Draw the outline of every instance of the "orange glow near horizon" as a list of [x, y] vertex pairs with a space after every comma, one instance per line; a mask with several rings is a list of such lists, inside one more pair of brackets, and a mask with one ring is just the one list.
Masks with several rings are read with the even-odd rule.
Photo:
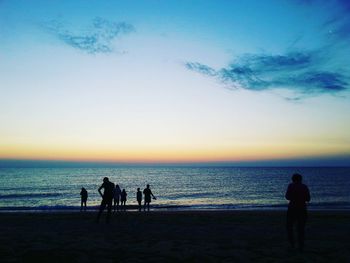
[[8, 146], [0, 148], [0, 159], [19, 159], [42, 160], [60, 160], [64, 161], [101, 162], [146, 163], [176, 163], [207, 162], [254, 161], [275, 160], [301, 158], [320, 157], [343, 155], [348, 155], [347, 148], [335, 147], [308, 147], [305, 145], [267, 145], [262, 144], [258, 145], [241, 145], [222, 147], [200, 146], [202, 147], [170, 147], [162, 146], [164, 147], [142, 148], [114, 148], [93, 147], [89, 148], [85, 147], [81, 147], [73, 148], [53, 146], [49, 147], [38, 147]]

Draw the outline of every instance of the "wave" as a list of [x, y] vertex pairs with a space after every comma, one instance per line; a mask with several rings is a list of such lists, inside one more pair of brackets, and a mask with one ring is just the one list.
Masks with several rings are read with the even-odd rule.
[[322, 207], [337, 206], [341, 206], [348, 207], [346, 206], [350, 207], [350, 202], [342, 201], [338, 201], [334, 202], [323, 202], [315, 203], [311, 203], [307, 206], [312, 207]]
[[28, 193], [26, 194], [0, 194], [0, 199], [14, 199], [29, 198], [33, 198], [50, 197], [57, 197], [62, 195], [58, 193]]
[[[78, 211], [80, 208], [80, 206], [68, 206], [60, 205], [56, 205], [54, 206], [16, 206], [0, 207], [0, 211], [70, 211], [74, 210]], [[88, 210], [97, 210], [98, 208], [98, 206], [90, 206], [89, 205]]]
[[166, 198], [171, 200], [184, 199], [199, 198], [206, 197], [204, 198], [213, 197], [217, 197], [218, 194], [216, 193], [207, 192], [193, 193], [185, 193], [181, 192], [181, 193], [172, 194], [168, 194], [167, 193]]

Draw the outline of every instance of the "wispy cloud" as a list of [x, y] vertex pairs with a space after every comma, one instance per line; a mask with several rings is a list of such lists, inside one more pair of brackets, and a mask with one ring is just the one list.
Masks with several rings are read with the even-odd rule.
[[201, 73], [205, 75], [212, 76], [217, 76], [218, 74], [218, 72], [214, 69], [206, 65], [196, 62], [186, 62], [185, 65], [189, 70], [192, 70]]
[[135, 29], [133, 25], [123, 22], [114, 22], [98, 17], [92, 20], [91, 26], [87, 28], [83, 31], [78, 32], [74, 32], [68, 28], [63, 22], [55, 20], [45, 24], [44, 27], [48, 31], [58, 37], [59, 40], [72, 47], [83, 51], [91, 54], [102, 53], [108, 53], [113, 51], [113, 41], [117, 38], [121, 36], [129, 33], [135, 31]]
[[234, 89], [243, 89], [255, 91], [261, 91], [275, 89], [288, 89], [294, 93], [293, 97], [289, 97], [286, 99], [300, 99], [304, 97], [325, 94], [334, 94], [345, 90], [349, 88], [349, 78], [346, 74], [335, 71], [327, 70], [325, 66], [325, 61], [320, 52], [292, 52], [281, 55], [255, 54], [247, 54], [236, 58], [234, 62], [223, 68], [219, 69], [215, 69], [203, 64], [196, 62], [186, 62], [185, 65], [188, 69], [208, 76], [217, 78], [219, 81]]

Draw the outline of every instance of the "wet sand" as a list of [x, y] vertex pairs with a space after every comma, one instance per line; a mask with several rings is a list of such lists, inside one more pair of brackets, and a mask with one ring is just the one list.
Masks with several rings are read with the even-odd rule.
[[0, 262], [165, 262], [350, 262], [350, 211], [329, 211], [309, 212], [309, 219], [306, 231], [306, 247], [304, 253], [289, 249], [286, 239], [285, 222], [285, 211], [173, 211], [165, 212], [157, 211], [148, 213], [140, 212], [125, 212], [114, 214], [109, 225], [104, 222], [104, 215], [99, 224], [94, 223], [96, 212], [78, 213], [0, 213]]

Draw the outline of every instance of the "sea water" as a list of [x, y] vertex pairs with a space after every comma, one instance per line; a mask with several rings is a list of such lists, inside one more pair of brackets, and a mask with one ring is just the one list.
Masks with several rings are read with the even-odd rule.
[[95, 207], [100, 203], [101, 199], [97, 191], [104, 177], [109, 177], [111, 181], [117, 184], [128, 192], [127, 205], [136, 205], [136, 190], [139, 186], [142, 192], [146, 184], [150, 184], [152, 190], [157, 199], [152, 201], [153, 209], [284, 209], [288, 203], [284, 197], [286, 189], [291, 180], [292, 174], [296, 172], [303, 174], [304, 183], [308, 185], [311, 193], [310, 209], [350, 209], [350, 168], [298, 167], [287, 168], [237, 167], [119, 167], [117, 168], [0, 168], [0, 210], [78, 210], [80, 203], [80, 193], [81, 187], [85, 187], [89, 193], [88, 206]]

